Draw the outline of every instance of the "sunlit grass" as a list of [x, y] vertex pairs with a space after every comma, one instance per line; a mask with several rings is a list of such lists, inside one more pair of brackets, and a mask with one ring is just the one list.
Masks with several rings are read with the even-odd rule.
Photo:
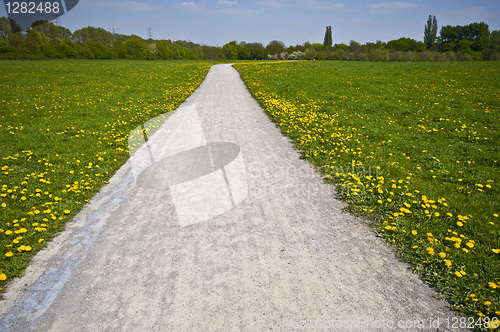
[[0, 159], [0, 288], [13, 278], [20, 276], [29, 262], [30, 257], [45, 245], [84, 205], [128, 159], [127, 137], [134, 128], [157, 115], [174, 110], [198, 87], [205, 77], [211, 65], [206, 62], [181, 61], [177, 62], [107, 61], [0, 61], [0, 140], [2, 144]]
[[234, 65], [251, 92], [286, 136], [290, 136], [304, 158], [311, 161], [330, 183], [337, 185], [339, 197], [350, 202], [348, 210], [371, 219], [374, 229], [397, 248], [401, 258], [411, 262], [414, 269], [427, 281], [437, 286], [456, 310], [470, 317], [500, 317], [500, 114], [500, 62], [450, 63], [367, 63], [323, 62], [319, 61], [263, 64], [242, 63]]

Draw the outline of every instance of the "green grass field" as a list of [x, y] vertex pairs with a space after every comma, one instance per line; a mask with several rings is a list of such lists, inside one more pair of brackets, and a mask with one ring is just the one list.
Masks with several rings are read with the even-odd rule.
[[348, 210], [371, 220], [374, 229], [397, 248], [399, 255], [448, 299], [452, 307], [468, 317], [500, 317], [500, 79], [500, 62], [444, 63], [401, 63], [317, 62], [241, 63], [235, 65], [250, 91], [285, 135], [289, 136], [305, 158], [327, 177], [327, 182], [337, 185], [339, 197], [350, 202]]
[[71, 219], [84, 205], [129, 158], [127, 140], [130, 132], [144, 122], [158, 115], [175, 109], [198, 87], [205, 77], [211, 65], [207, 62], [185, 61], [172, 62], [158, 61], [147, 62], [135, 61], [67, 61], [0, 61], [0, 139], [2, 146], [0, 153], [0, 287], [15, 277], [21, 276], [31, 257], [47, 243], [55, 234], [64, 229], [64, 223]]

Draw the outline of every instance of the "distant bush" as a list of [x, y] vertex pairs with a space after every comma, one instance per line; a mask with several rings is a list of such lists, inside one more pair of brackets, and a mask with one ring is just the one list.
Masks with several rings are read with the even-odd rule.
[[6, 53], [11, 51], [11, 48], [7, 42], [2, 38], [0, 38], [0, 53]]
[[423, 52], [419, 53], [418, 53], [416, 57], [416, 61], [426, 62], [433, 61], [434, 61], [434, 57], [432, 52], [428, 51]]
[[[125, 44], [127, 48], [127, 52], [132, 59], [150, 60], [155, 58], [155, 57], [150, 51], [148, 46], [139, 38], [134, 38], [126, 41]], [[88, 46], [86, 45], [93, 42], [88, 42], [84, 46]], [[104, 45], [100, 44], [101, 45], [104, 47]]]
[[375, 48], [368, 51], [368, 56], [367, 56], [369, 61], [378, 61], [376, 62], [388, 61], [389, 59], [389, 54], [387, 50], [382, 48]]
[[340, 48], [338, 49], [333, 51], [331, 56], [333, 60], [347, 60], [347, 57], [345, 53], [344, 49]]
[[317, 54], [317, 51], [313, 48], [311, 47], [307, 49], [306, 48], [305, 53], [303, 58], [307, 60], [311, 60], [316, 58]]
[[288, 59], [291, 60], [297, 60], [301, 59], [304, 55], [304, 53], [300, 51], [296, 51], [294, 52], [290, 54], [289, 53]]
[[500, 61], [500, 52], [498, 52], [491, 54], [491, 55], [489, 59], [491, 61]]
[[446, 54], [437, 51], [433, 51], [432, 54], [432, 58], [433, 56], [434, 61], [439, 62], [443, 62], [448, 61]]
[[169, 47], [169, 43], [167, 41], [163, 40], [156, 43], [156, 52], [159, 59], [165, 60], [169, 59], [173, 59], [173, 53]]
[[397, 62], [401, 61], [401, 52], [399, 51], [391, 51], [389, 55], [389, 61], [393, 62]]
[[457, 56], [455, 52], [451, 51], [447, 52], [446, 51], [447, 60], [450, 61], [457, 61]]
[[469, 53], [458, 53], [457, 57], [457, 61], [473, 61], [473, 56]]

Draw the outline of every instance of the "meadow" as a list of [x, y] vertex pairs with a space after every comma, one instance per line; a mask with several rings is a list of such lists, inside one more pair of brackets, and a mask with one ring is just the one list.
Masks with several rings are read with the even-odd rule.
[[21, 276], [33, 255], [47, 244], [83, 206], [129, 158], [127, 140], [131, 131], [146, 121], [160, 114], [176, 109], [201, 84], [211, 65], [207, 62], [185, 61], [173, 62], [157, 61], [147, 62], [120, 60], [116, 61], [65, 61], [0, 61], [0, 140], [2, 144], [0, 156], [0, 290], [13, 278]]
[[274, 63], [239, 63], [234, 65], [250, 91], [284, 135], [288, 136], [304, 158], [310, 161], [325, 178], [326, 182], [336, 186], [338, 197], [350, 203], [347, 210], [367, 219], [375, 231], [392, 245], [400, 258], [410, 263], [413, 270], [438, 289], [454, 309], [472, 321], [487, 322], [494, 317], [500, 317], [500, 82], [500, 62], [422, 63], [369, 63], [363, 62], [299, 61]]

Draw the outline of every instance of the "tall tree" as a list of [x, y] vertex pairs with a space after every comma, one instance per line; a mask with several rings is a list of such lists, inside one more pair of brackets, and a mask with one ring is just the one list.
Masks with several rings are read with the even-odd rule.
[[432, 43], [432, 48], [435, 48], [435, 46], [437, 38], [438, 26], [436, 16], [433, 16], [432, 25], [431, 35]]
[[437, 20], [435, 16], [429, 15], [427, 22], [424, 29], [424, 42], [427, 49], [428, 50], [433, 49], [435, 45], [437, 36], [437, 32], [438, 28], [437, 24]]
[[333, 41], [332, 37], [332, 33], [331, 26], [327, 26], [326, 29], [324, 40], [324, 41], [323, 45], [326, 47], [331, 48], [332, 46]]

